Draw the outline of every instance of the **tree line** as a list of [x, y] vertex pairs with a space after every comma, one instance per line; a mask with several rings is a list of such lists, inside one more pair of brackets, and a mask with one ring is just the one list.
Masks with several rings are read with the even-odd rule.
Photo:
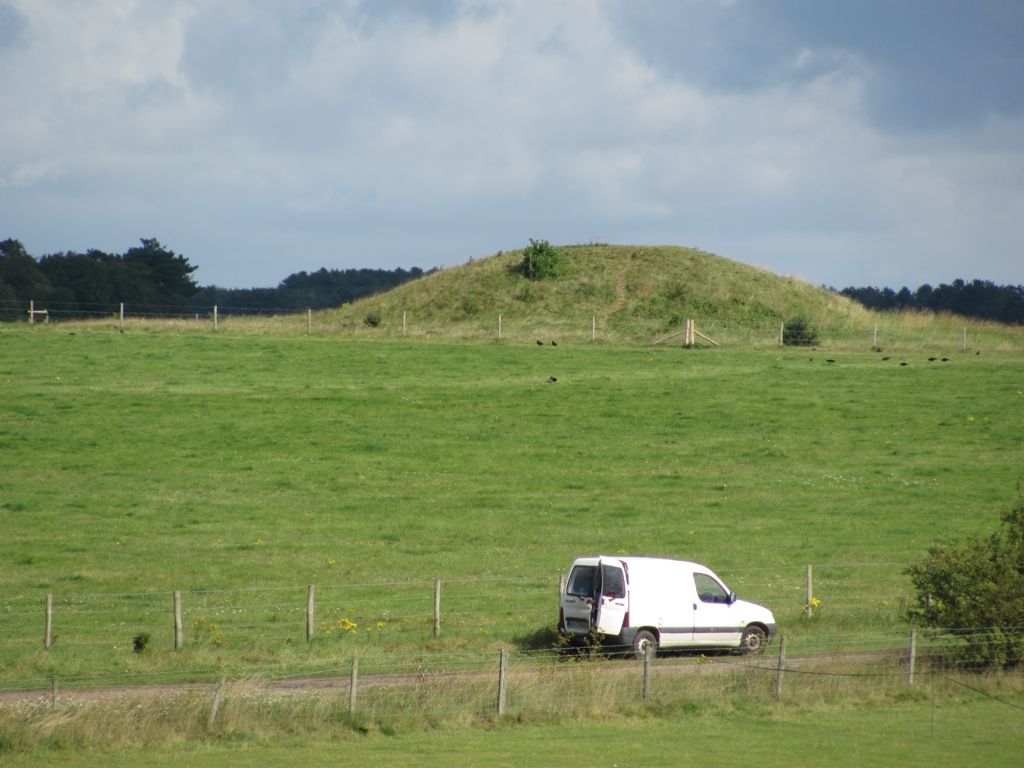
[[19, 240], [0, 240], [0, 320], [24, 319], [29, 299], [55, 316], [68, 318], [110, 314], [123, 302], [137, 313], [174, 315], [209, 312], [214, 304], [222, 311], [238, 314], [284, 312], [335, 307], [373, 293], [384, 291], [425, 274], [421, 268], [387, 270], [373, 269], [319, 270], [313, 273], [295, 272], [273, 288], [232, 289], [197, 285], [192, 273], [198, 268], [154, 239], [142, 239], [139, 245], [119, 254], [97, 250], [60, 252], [36, 258], [29, 254]]
[[[292, 273], [274, 288], [227, 289], [214, 286], [199, 287], [192, 276], [197, 267], [153, 239], [141, 239], [140, 244], [117, 255], [91, 248], [83, 253], [70, 251], [32, 257], [17, 239], [0, 240], [0, 320], [23, 319], [29, 299], [63, 317], [83, 317], [115, 311], [121, 301], [151, 314], [207, 313], [213, 306], [236, 315], [332, 308], [373, 293], [382, 292], [426, 274], [421, 268], [321, 270]], [[1012, 324], [1024, 324], [1024, 285], [998, 285], [988, 280], [956, 281], [935, 287], [925, 284], [915, 290], [868, 287], [847, 287], [837, 292], [876, 310], [926, 310], [951, 313]]]
[[987, 280], [973, 280], [969, 282], [957, 278], [950, 284], [943, 283], [936, 287], [926, 284], [914, 290], [904, 287], [897, 292], [890, 288], [860, 287], [847, 287], [838, 292], [857, 301], [869, 309], [882, 310], [927, 310], [935, 312], [946, 312], [1011, 324], [1024, 324], [1024, 285], [999, 285]]
[[289, 275], [275, 288], [228, 289], [212, 286], [200, 288], [193, 298], [194, 307], [208, 307], [216, 305], [220, 311], [228, 311], [237, 314], [256, 314], [274, 311], [299, 311], [307, 308], [320, 309], [336, 307], [368, 295], [385, 291], [410, 280], [417, 279], [425, 274], [421, 268], [414, 267], [408, 270], [400, 268], [389, 270], [362, 268], [358, 269], [328, 270], [324, 268], [312, 273], [302, 271]]

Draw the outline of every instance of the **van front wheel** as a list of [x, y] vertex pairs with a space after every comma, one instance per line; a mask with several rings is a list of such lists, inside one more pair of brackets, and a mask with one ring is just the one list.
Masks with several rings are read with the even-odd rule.
[[740, 649], [740, 653], [746, 655], [763, 653], [767, 644], [767, 635], [764, 629], [756, 625], [750, 625], [744, 631], [741, 638]]
[[633, 639], [632, 646], [635, 657], [640, 660], [644, 660], [649, 648], [652, 659], [657, 653], [658, 644], [654, 633], [648, 630], [640, 630], [635, 635]]

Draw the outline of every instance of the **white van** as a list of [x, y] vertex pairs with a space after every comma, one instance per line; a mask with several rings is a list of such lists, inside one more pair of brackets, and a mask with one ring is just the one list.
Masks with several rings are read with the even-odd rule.
[[777, 626], [771, 611], [762, 606], [738, 599], [709, 568], [692, 562], [653, 558], [600, 556], [579, 558], [574, 562], [560, 600], [560, 627], [570, 638], [596, 632], [629, 649], [642, 659], [649, 646], [653, 652], [660, 648], [735, 648], [744, 653], [761, 653], [776, 633]]

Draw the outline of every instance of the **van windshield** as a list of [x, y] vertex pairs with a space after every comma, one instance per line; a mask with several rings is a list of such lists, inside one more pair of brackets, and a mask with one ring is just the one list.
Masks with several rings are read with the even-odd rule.
[[590, 566], [583, 565], [572, 568], [567, 586], [567, 594], [578, 597], [594, 597], [596, 590], [596, 582], [597, 566]]

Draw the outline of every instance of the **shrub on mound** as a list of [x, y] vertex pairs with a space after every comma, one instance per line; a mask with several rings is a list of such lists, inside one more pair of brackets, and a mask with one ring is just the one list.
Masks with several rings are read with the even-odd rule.
[[531, 280], [538, 280], [558, 276], [564, 273], [567, 267], [567, 259], [565, 255], [556, 249], [546, 240], [535, 240], [531, 238], [530, 244], [523, 252], [522, 270], [524, 275]]
[[805, 318], [797, 318], [783, 323], [783, 344], [789, 346], [812, 346], [818, 344], [818, 336], [817, 331]]

